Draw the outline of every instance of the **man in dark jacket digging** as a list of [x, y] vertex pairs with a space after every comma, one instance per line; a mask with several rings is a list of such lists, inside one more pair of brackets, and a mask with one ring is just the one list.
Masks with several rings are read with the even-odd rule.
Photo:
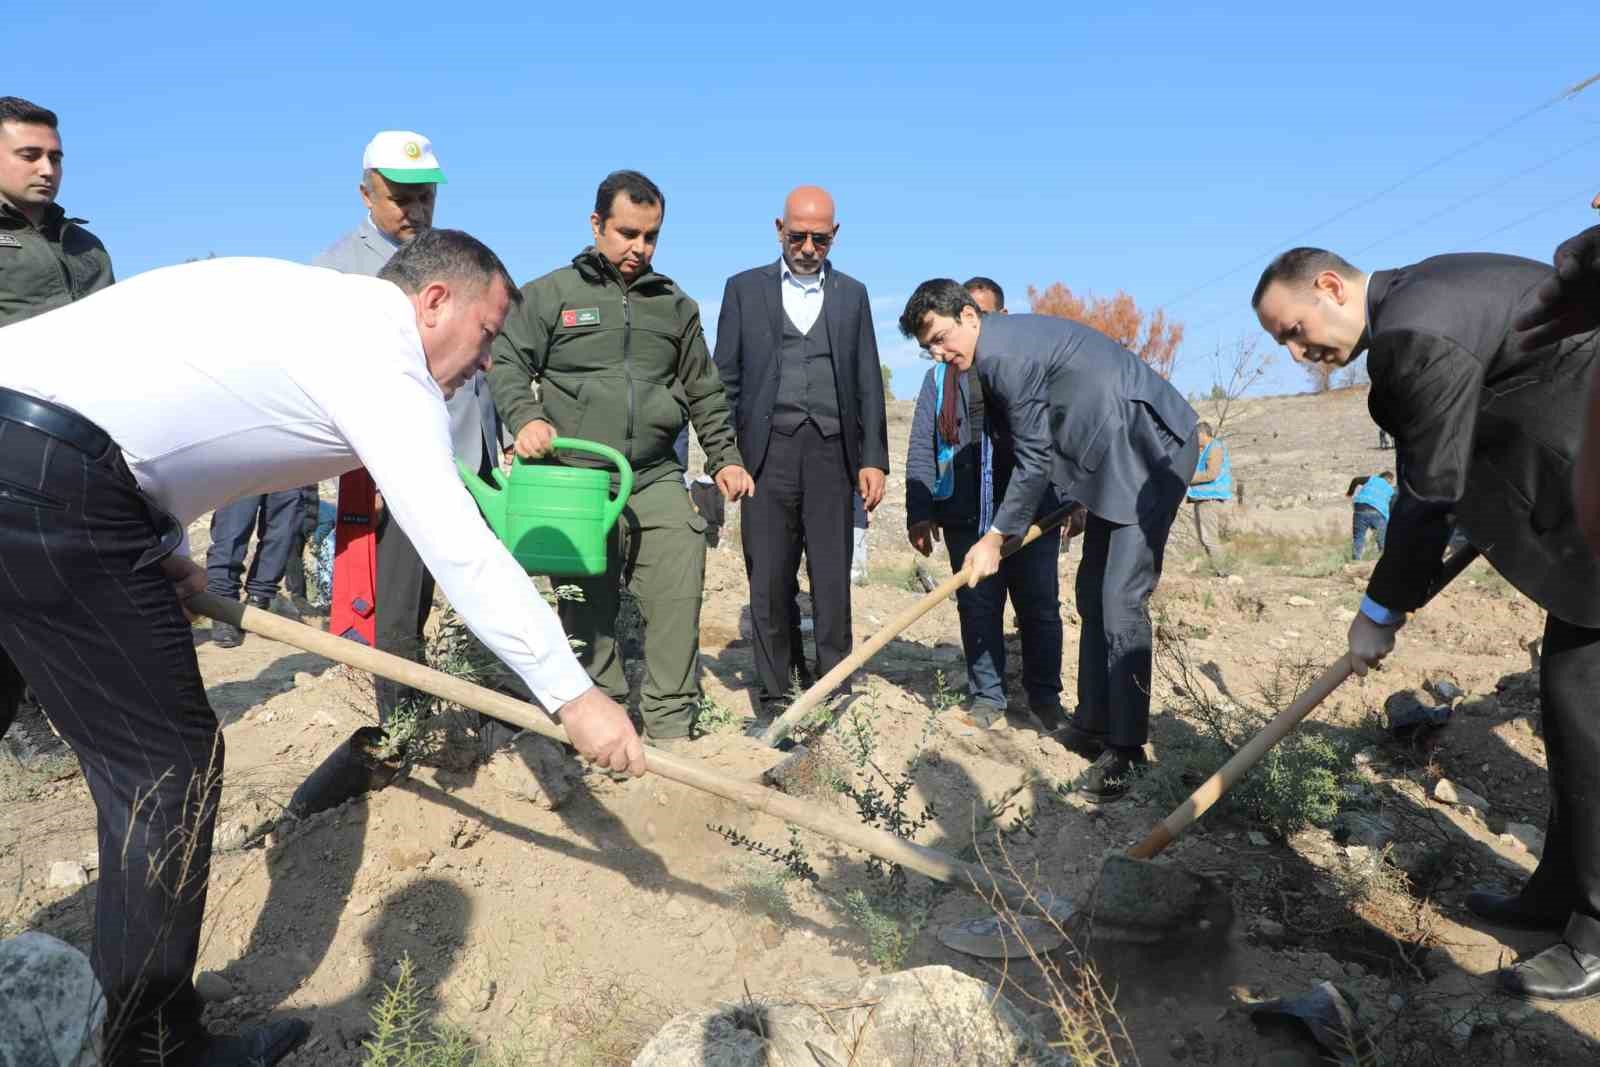
[[1004, 540], [1023, 535], [1052, 483], [1062, 497], [1079, 501], [1089, 512], [1075, 594], [1083, 624], [1079, 655], [1078, 706], [1071, 723], [1056, 736], [1095, 760], [1077, 786], [1091, 800], [1113, 800], [1127, 792], [1129, 771], [1145, 761], [1150, 699], [1152, 631], [1147, 604], [1160, 576], [1167, 537], [1198, 459], [1197, 415], [1175, 389], [1129, 351], [1092, 328], [1063, 319], [1038, 315], [982, 316], [972, 295], [954, 279], [934, 279], [918, 285], [899, 320], [902, 333], [917, 340], [934, 359], [977, 377], [997, 436], [1011, 443], [1016, 466], [990, 527], [966, 554], [964, 565], [973, 568], [972, 585], [998, 572]]
[[1539, 681], [1553, 797], [1545, 852], [1529, 881], [1514, 895], [1475, 891], [1466, 901], [1472, 913], [1499, 925], [1563, 932], [1556, 945], [1499, 971], [1500, 986], [1514, 995], [1566, 1001], [1600, 994], [1600, 805], [1600, 724], [1592, 707], [1600, 684], [1600, 563], [1585, 544], [1574, 513], [1571, 471], [1582, 431], [1584, 396], [1600, 347], [1593, 325], [1572, 337], [1542, 340], [1526, 352], [1513, 337], [1513, 316], [1520, 302], [1552, 280], [1551, 268], [1530, 260], [1494, 254], [1445, 255], [1368, 276], [1331, 251], [1298, 247], [1276, 257], [1263, 274], [1251, 298], [1261, 324], [1297, 361], [1342, 366], [1369, 351], [1370, 414], [1396, 441], [1400, 479], [1383, 551], [1348, 637], [1351, 663], [1360, 675], [1391, 652], [1407, 613], [1421, 607], [1440, 572], [1454, 514], [1469, 540], [1510, 583], [1548, 612]]

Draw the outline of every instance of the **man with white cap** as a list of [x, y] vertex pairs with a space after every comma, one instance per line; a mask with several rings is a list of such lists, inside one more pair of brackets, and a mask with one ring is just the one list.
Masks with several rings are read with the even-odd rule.
[[[415, 131], [387, 130], [374, 136], [363, 152], [363, 177], [358, 190], [368, 213], [359, 225], [313, 260], [313, 264], [355, 274], [376, 275], [400, 247], [432, 225], [438, 186], [447, 181], [428, 138]], [[379, 649], [420, 661], [423, 642], [422, 630], [433, 601], [434, 582], [405, 531], [381, 511], [376, 523], [376, 644]], [[484, 475], [497, 463], [499, 430], [494, 405], [482, 372], [478, 372], [446, 402], [455, 457]], [[375, 685], [379, 719], [385, 722], [411, 690], [379, 678]]]

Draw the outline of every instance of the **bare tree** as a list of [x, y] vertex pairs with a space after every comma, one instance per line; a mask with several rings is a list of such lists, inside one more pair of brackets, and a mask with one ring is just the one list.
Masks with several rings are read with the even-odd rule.
[[1261, 351], [1258, 335], [1246, 332], [1229, 344], [1218, 344], [1211, 355], [1213, 385], [1208, 398], [1217, 405], [1212, 422], [1215, 433], [1221, 434], [1233, 404], [1259, 382], [1273, 361], [1271, 351]]

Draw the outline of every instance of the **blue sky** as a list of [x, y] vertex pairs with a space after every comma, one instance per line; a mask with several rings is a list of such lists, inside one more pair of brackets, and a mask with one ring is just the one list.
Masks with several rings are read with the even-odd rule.
[[[448, 176], [436, 220], [487, 239], [522, 280], [562, 264], [585, 243], [594, 187], [608, 169], [634, 165], [662, 184], [670, 204], [656, 265], [702, 302], [711, 329], [726, 276], [777, 256], [772, 223], [790, 186], [817, 181], [836, 193], [842, 229], [834, 259], [872, 291], [880, 344], [902, 397], [915, 389], [925, 366], [893, 326], [904, 297], [926, 276], [988, 274], [1003, 283], [1013, 310], [1026, 310], [1025, 288], [1061, 280], [1078, 291], [1129, 291], [1144, 306], [1163, 304], [1190, 327], [1175, 379], [1188, 391], [1210, 386], [1212, 348], [1257, 331], [1247, 301], [1259, 267], [1289, 240], [1333, 246], [1371, 270], [1445, 251], [1488, 248], [1547, 259], [1556, 242], [1598, 219], [1587, 203], [1600, 188], [1600, 87], [1539, 111], [1324, 228], [1307, 229], [1492, 132], [1599, 70], [1600, 10], [1591, 5], [1452, 3], [1312, 5], [1129, 5], [1115, 12], [1076, 5], [652, 5], [408, 4], [329, 5], [72, 4], [8, 10], [4, 91], [58, 110], [69, 159], [61, 204], [92, 221], [124, 276], [210, 252], [307, 259], [357, 222], [360, 148], [378, 128], [416, 128], [432, 138]], [[1281, 356], [1265, 385], [1274, 391], [1301, 389], [1302, 375]]]

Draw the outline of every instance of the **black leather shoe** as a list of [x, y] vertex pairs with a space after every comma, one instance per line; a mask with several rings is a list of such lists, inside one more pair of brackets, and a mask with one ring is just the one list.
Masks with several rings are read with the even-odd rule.
[[228, 623], [218, 620], [213, 620], [211, 628], [211, 639], [213, 644], [222, 648], [234, 648], [240, 646], [243, 640], [243, 634], [239, 628]]
[[1498, 979], [1502, 990], [1514, 996], [1555, 1001], [1576, 1001], [1600, 995], [1600, 957], [1588, 954], [1563, 941], [1532, 957], [1498, 971]]
[[303, 594], [292, 594], [288, 601], [300, 617], [323, 617], [327, 615], [327, 611], [311, 603]]
[[1136, 769], [1147, 763], [1142, 748], [1120, 748], [1108, 747], [1075, 782], [1075, 790], [1092, 802], [1104, 803], [1118, 800], [1127, 793]]
[[1068, 721], [1050, 736], [1068, 750], [1090, 760], [1096, 760], [1105, 752], [1107, 747], [1104, 735], [1088, 732]]
[[1030, 712], [1039, 723], [1044, 730], [1053, 732], [1066, 725], [1066, 720], [1059, 702], [1043, 704], [1030, 704]]
[[300, 613], [291, 602], [270, 597], [249, 597], [250, 606], [296, 621], [301, 621]]
[[1467, 909], [1478, 917], [1496, 925], [1509, 928], [1542, 931], [1558, 931], [1564, 928], [1569, 916], [1565, 913], [1558, 915], [1537, 910], [1525, 903], [1519, 894], [1502, 894], [1481, 890], [1471, 891], [1466, 900]]
[[189, 1063], [193, 1067], [273, 1067], [305, 1040], [311, 1029], [306, 1020], [286, 1018], [247, 1028], [238, 1035], [214, 1035]]

